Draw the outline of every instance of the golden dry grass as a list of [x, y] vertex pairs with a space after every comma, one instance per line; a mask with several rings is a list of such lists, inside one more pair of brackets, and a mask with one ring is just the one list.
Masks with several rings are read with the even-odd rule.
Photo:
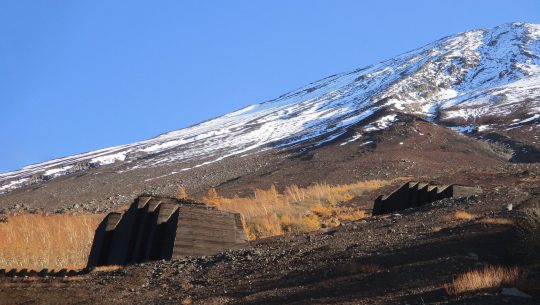
[[519, 268], [515, 267], [487, 266], [478, 270], [469, 271], [460, 275], [456, 278], [450, 284], [446, 284], [444, 288], [449, 295], [456, 295], [468, 292], [478, 291], [488, 289], [495, 289], [505, 285], [515, 286], [519, 284], [523, 277]]
[[244, 218], [248, 235], [250, 239], [279, 235], [292, 232], [302, 232], [315, 230], [325, 226], [337, 226], [343, 221], [355, 220], [364, 217], [364, 211], [350, 207], [343, 207], [338, 205], [339, 202], [347, 201], [367, 191], [377, 189], [393, 181], [387, 181], [374, 180], [370, 181], [362, 181], [350, 184], [340, 185], [331, 185], [324, 183], [319, 183], [303, 188], [296, 185], [287, 186], [282, 194], [273, 186], [266, 190], [256, 189], [252, 197], [242, 197], [236, 196], [229, 198], [220, 196], [215, 189], [210, 189], [207, 196], [203, 197], [203, 202], [225, 210], [241, 213]]
[[516, 221], [515, 220], [511, 218], [494, 217], [490, 217], [488, 218], [484, 218], [479, 220], [479, 222], [487, 224], [502, 225], [512, 225], [516, 224]]
[[435, 233], [440, 232], [443, 228], [439, 226], [435, 226], [431, 228], [431, 231]]
[[471, 220], [476, 218], [476, 216], [475, 215], [465, 211], [464, 211], [459, 210], [454, 213], [454, 217], [455, 219], [464, 220]]
[[477, 216], [473, 214], [462, 210], [459, 210], [450, 215], [443, 216], [442, 219], [443, 221], [462, 220], [467, 220], [465, 221], [473, 220], [477, 218]]
[[185, 199], [187, 199], [189, 197], [184, 186], [180, 185], [178, 188], [176, 198], [180, 200]]
[[76, 269], [85, 268], [95, 232], [95, 230], [103, 218], [103, 215], [70, 215], [66, 214], [54, 215], [25, 214], [9, 217], [7, 223], [0, 223], [0, 268], [10, 269], [15, 268], [25, 268], [38, 270], [43, 268], [54, 269]]
[[122, 266], [116, 265], [107, 265], [103, 266], [98, 266], [96, 267], [91, 271], [96, 272], [109, 272], [118, 270], [122, 268]]
[[477, 215], [461, 210], [459, 210], [451, 215], [442, 216], [442, 220], [446, 221], [457, 220], [462, 220], [469, 221], [474, 220], [478, 222], [486, 224], [501, 225], [515, 225], [515, 220], [511, 218], [495, 217], [487, 217], [481, 218]]

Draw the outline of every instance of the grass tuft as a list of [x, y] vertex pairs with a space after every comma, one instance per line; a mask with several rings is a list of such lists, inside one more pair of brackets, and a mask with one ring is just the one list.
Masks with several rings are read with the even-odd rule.
[[446, 292], [450, 295], [458, 295], [463, 293], [491, 289], [497, 289], [505, 285], [512, 286], [518, 285], [524, 277], [519, 268], [515, 267], [487, 266], [481, 269], [469, 271], [460, 275], [449, 284], [444, 285]]
[[511, 218], [493, 217], [487, 217], [489, 218], [484, 218], [480, 220], [480, 222], [485, 224], [502, 225], [515, 225], [516, 221], [515, 220]]
[[465, 211], [459, 210], [454, 213], [454, 217], [455, 219], [464, 220], [472, 220], [476, 218], [476, 215], [467, 212]]
[[96, 272], [109, 272], [118, 270], [122, 268], [122, 266], [118, 265], [107, 265], [103, 266], [98, 266], [96, 267], [91, 271]]

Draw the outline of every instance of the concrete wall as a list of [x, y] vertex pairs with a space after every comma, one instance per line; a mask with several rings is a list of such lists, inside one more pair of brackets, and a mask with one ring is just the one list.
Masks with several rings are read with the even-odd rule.
[[89, 256], [88, 266], [93, 266], [106, 265], [108, 260], [108, 255], [110, 251], [113, 239], [114, 231], [121, 219], [121, 213], [109, 213], [104, 219], [98, 227], [95, 234], [94, 239]]
[[140, 196], [125, 213], [110, 213], [104, 220], [97, 229], [88, 262], [88, 267], [104, 265], [118, 265], [187, 256], [211, 255], [224, 250], [244, 247], [249, 244], [243, 226], [243, 222], [240, 214], [219, 210], [213, 207], [191, 202], [185, 202], [172, 198]]
[[482, 189], [478, 187], [474, 187], [457, 185], [432, 185], [427, 183], [417, 182], [408, 182], [395, 190], [389, 196], [380, 196], [375, 200], [372, 212], [372, 215], [378, 215], [396, 212], [402, 210], [423, 205], [440, 199], [454, 197], [464, 197], [482, 193]]
[[221, 211], [202, 206], [193, 207], [187, 206], [181, 206], [179, 212], [178, 227], [176, 235], [172, 257], [177, 257], [197, 255], [211, 255], [226, 249], [233, 249], [242, 247], [248, 242], [247, 237], [244, 231], [242, 222], [239, 214]]

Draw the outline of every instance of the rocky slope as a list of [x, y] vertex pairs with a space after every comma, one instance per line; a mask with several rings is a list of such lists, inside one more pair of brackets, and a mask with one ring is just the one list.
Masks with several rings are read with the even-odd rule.
[[[391, 215], [363, 218], [328, 230], [286, 235], [256, 240], [245, 250], [227, 251], [213, 256], [185, 258], [134, 265], [112, 272], [96, 272], [70, 278], [0, 277], [0, 300], [5, 304], [82, 304], [317, 304], [538, 304], [540, 296], [540, 268], [528, 269], [522, 255], [513, 253], [519, 239], [512, 224], [525, 216], [523, 209], [540, 201], [540, 166], [536, 164], [508, 164], [502, 171], [484, 170], [480, 169], [446, 178], [453, 180], [476, 180], [484, 189], [484, 194], [468, 198], [446, 199]], [[443, 287], [459, 275], [470, 270], [480, 269], [487, 265], [516, 265], [528, 271], [527, 284], [519, 287], [534, 298], [515, 297], [503, 294], [501, 288], [469, 292], [454, 296], [446, 293]], [[513, 203], [513, 211], [500, 208]]]
[[[338, 74], [313, 83], [270, 101], [254, 105], [191, 127], [167, 133], [146, 141], [109, 148], [32, 165], [17, 171], [0, 174], [0, 192], [9, 193], [26, 186], [37, 185], [41, 189], [42, 182], [60, 177], [79, 181], [90, 189], [100, 188], [88, 176], [105, 174], [119, 178], [130, 177], [122, 186], [114, 185], [117, 190], [134, 183], [140, 185], [167, 177], [182, 182], [185, 176], [194, 177], [204, 181], [224, 161], [241, 163], [245, 170], [235, 169], [238, 173], [210, 179], [205, 185], [219, 185], [244, 173], [250, 173], [277, 159], [287, 158], [290, 151], [303, 152], [338, 142], [340, 147], [370, 145], [372, 137], [401, 122], [403, 116], [412, 115], [475, 137], [499, 142], [514, 149], [512, 158], [516, 161], [536, 161], [540, 159], [540, 24], [511, 23], [488, 30], [475, 30], [451, 36], [383, 62], [347, 73]], [[259, 159], [260, 154], [268, 157]]]

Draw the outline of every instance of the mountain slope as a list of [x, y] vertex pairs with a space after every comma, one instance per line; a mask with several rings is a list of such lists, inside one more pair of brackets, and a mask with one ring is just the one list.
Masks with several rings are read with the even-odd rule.
[[[109, 171], [118, 174], [146, 172], [145, 176], [136, 178], [139, 182], [201, 169], [230, 157], [268, 153], [275, 156], [276, 152], [318, 147], [337, 139], [345, 146], [355, 142], [364, 143], [371, 135], [394, 125], [403, 114], [412, 115], [480, 137], [499, 140], [508, 145], [516, 144], [520, 151], [538, 153], [540, 129], [540, 25], [520, 23], [502, 25], [490, 30], [475, 30], [448, 37], [375, 65], [326, 78], [267, 102], [252, 105], [240, 110], [191, 127], [163, 134], [153, 139], [54, 160], [26, 167], [17, 171], [0, 174], [0, 192], [9, 192], [18, 188], [74, 173], [81, 175], [102, 168], [102, 172], [114, 165]], [[213, 184], [224, 183], [218, 179]]]

